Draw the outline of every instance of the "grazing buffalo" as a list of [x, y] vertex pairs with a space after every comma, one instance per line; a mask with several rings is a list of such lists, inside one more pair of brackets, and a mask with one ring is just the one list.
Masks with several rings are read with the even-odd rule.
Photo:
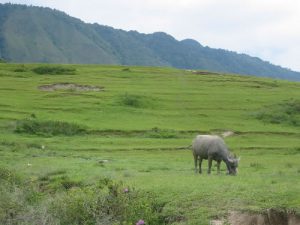
[[192, 148], [194, 159], [195, 167], [195, 171], [197, 174], [197, 162], [199, 158], [199, 173], [202, 173], [201, 164], [202, 166], [202, 160], [207, 158], [208, 162], [208, 174], [212, 173], [211, 172], [212, 160], [215, 160], [217, 163], [217, 169], [219, 174], [220, 172], [220, 164], [223, 160], [227, 167], [228, 173], [228, 174], [232, 175], [236, 175], [239, 160], [232, 156], [226, 145], [224, 141], [221, 137], [214, 135], [197, 135], [192, 144]]

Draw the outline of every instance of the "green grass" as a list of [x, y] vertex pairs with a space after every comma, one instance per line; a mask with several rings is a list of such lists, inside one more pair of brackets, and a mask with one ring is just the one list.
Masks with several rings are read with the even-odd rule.
[[[158, 202], [164, 204], [159, 216], [168, 224], [209, 224], [209, 220], [226, 216], [230, 210], [260, 211], [270, 208], [284, 208], [300, 212], [300, 140], [299, 115], [300, 83], [233, 75], [216, 75], [194, 74], [187, 71], [168, 68], [81, 65], [63, 66], [63, 68], [76, 68], [76, 75], [61, 74], [41, 75], [32, 72], [33, 68], [43, 67], [47, 65], [36, 65], [0, 64], [0, 166], [14, 170], [24, 178], [44, 185], [45, 190], [71, 190], [95, 184], [98, 179], [108, 178], [143, 191], [156, 194]], [[236, 134], [225, 139], [231, 151], [241, 157], [238, 177], [225, 176], [225, 164], [221, 164], [221, 175], [217, 175], [215, 165], [210, 176], [194, 174], [192, 152], [184, 147], [189, 146], [195, 135], [207, 133], [221, 134], [225, 131], [232, 131]], [[39, 90], [39, 86], [65, 82], [83, 85], [101, 86], [106, 91], [98, 92], [78, 92], [70, 90], [48, 91]], [[280, 114], [286, 115], [278, 122], [272, 122]], [[207, 160], [202, 164], [207, 170]]]
[[255, 115], [256, 118], [261, 120], [267, 123], [281, 124], [284, 123], [294, 126], [300, 126], [300, 101], [299, 99], [297, 100], [291, 100], [275, 105], [269, 106], [257, 113]]

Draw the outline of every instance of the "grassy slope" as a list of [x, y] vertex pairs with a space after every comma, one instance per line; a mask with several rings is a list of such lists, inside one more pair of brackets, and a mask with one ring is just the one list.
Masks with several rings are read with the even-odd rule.
[[[166, 202], [163, 213], [170, 216], [175, 223], [190, 224], [208, 224], [209, 218], [225, 215], [230, 209], [260, 210], [271, 207], [282, 207], [300, 209], [300, 159], [300, 132], [299, 127], [283, 124], [268, 124], [255, 119], [252, 115], [265, 106], [281, 103], [286, 100], [300, 98], [300, 84], [289, 82], [230, 75], [196, 75], [186, 71], [164, 68], [131, 67], [129, 71], [123, 71], [124, 67], [112, 66], [74, 66], [77, 70], [76, 75], [39, 75], [32, 73], [30, 69], [38, 65], [25, 65], [26, 72], [13, 72], [23, 66], [15, 64], [0, 64], [0, 71], [0, 164], [12, 168], [34, 179], [49, 172], [64, 169], [73, 179], [93, 182], [100, 177], [107, 176], [121, 180], [138, 188], [157, 192], [161, 200]], [[233, 151], [242, 157], [238, 177], [226, 177], [223, 164], [223, 175], [217, 176], [214, 171], [211, 176], [194, 174], [192, 155], [189, 150], [173, 150], [175, 148], [189, 145], [196, 133], [218, 133], [224, 130], [237, 131], [241, 134], [226, 138], [227, 143]], [[68, 137], [63, 136], [53, 137], [45, 137], [13, 133], [16, 120], [27, 118], [34, 113], [40, 120], [58, 120], [78, 123], [98, 132], [88, 135]], [[65, 91], [45, 92], [38, 89], [39, 85], [66, 82], [103, 86], [105, 91], [101, 92], [85, 92]], [[174, 138], [155, 138], [147, 131], [155, 127], [169, 129], [176, 134]], [[132, 107], [121, 104], [125, 96], [137, 97], [142, 104], [138, 107]], [[103, 165], [97, 162], [107, 158], [109, 162]], [[103, 135], [100, 131], [111, 129], [122, 132], [108, 131]], [[137, 130], [148, 132], [132, 133]], [[42, 144], [47, 147], [41, 149]]]

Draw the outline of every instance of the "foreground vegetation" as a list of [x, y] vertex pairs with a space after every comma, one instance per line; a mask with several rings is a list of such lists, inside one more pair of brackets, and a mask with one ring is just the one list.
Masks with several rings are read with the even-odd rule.
[[[164, 222], [158, 217], [161, 207], [155, 200], [153, 195], [149, 193], [143, 193], [132, 188], [126, 187], [120, 183], [115, 183], [111, 180], [107, 178], [99, 180], [92, 185], [84, 185], [79, 182], [73, 182], [66, 176], [57, 177], [65, 172], [59, 171], [47, 174], [35, 181], [24, 181], [11, 171], [1, 168], [0, 171], [0, 201], [0, 224], [28, 224], [35, 225], [46, 224], [131, 224], [135, 221], [143, 220], [150, 221], [150, 224], [160, 224]], [[45, 187], [49, 185], [51, 181], [56, 183], [56, 191], [54, 186], [48, 187], [46, 192]]]
[[[231, 210], [254, 211], [259, 212], [269, 208], [276, 208], [300, 211], [300, 147], [300, 112], [299, 108], [300, 84], [289, 82], [233, 75], [199, 74], [187, 71], [164, 68], [101, 66], [80, 66], [0, 64], [0, 71], [0, 183], [0, 224], [40, 224], [41, 220], [49, 224], [133, 224], [142, 219], [148, 224], [209, 224], [209, 220], [226, 217]], [[187, 148], [196, 134], [210, 133], [221, 134], [226, 131], [233, 131], [233, 135], [225, 139], [231, 150], [241, 157], [238, 177], [226, 176], [224, 163], [221, 175], [217, 175], [215, 166], [211, 176], [194, 174], [192, 153]], [[104, 87], [99, 91], [65, 89], [48, 91], [38, 89], [43, 85], [66, 83]], [[35, 73], [41, 68], [42, 74]], [[46, 71], [61, 71], [51, 73]]]

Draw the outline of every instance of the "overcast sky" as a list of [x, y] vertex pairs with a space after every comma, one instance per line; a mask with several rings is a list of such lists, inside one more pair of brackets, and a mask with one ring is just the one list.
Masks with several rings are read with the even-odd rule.
[[85, 22], [102, 24], [126, 30], [136, 30], [143, 33], [152, 33], [158, 31], [163, 31], [170, 34], [179, 40], [187, 38], [192, 38], [198, 41], [203, 45], [216, 48], [221, 48], [249, 54], [253, 56], [257, 56], [278, 65], [300, 71], [300, 0], [16, 0], [6, 1], [0, 0], [0, 4], [9, 2], [45, 6], [61, 10], [74, 17], [79, 18]]

